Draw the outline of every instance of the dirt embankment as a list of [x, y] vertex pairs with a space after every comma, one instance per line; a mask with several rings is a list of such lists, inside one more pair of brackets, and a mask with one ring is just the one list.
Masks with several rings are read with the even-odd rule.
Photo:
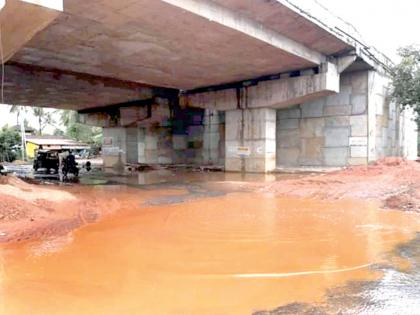
[[64, 190], [59, 187], [44, 187], [37, 185], [27, 183], [17, 178], [9, 176], [5, 177], [0, 176], [0, 243], [6, 242], [30, 240], [52, 236], [65, 234], [81, 226], [95, 221], [107, 214], [118, 210], [122, 206], [105, 193], [97, 193], [91, 190], [84, 191], [80, 188], [75, 189], [70, 188]]
[[289, 180], [270, 184], [262, 188], [262, 191], [276, 194], [309, 198], [326, 199], [341, 199], [345, 198], [377, 200], [382, 202], [384, 207], [387, 208], [420, 212], [420, 163], [413, 161], [408, 161], [398, 158], [386, 158], [368, 166], [360, 166], [348, 168], [340, 171], [294, 180]]

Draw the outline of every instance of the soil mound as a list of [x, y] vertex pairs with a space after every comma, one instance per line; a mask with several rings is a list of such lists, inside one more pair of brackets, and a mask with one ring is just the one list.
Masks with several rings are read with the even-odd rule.
[[409, 161], [399, 158], [386, 158], [367, 166], [358, 166], [352, 167], [339, 171], [296, 180], [290, 180], [273, 183], [261, 189], [264, 191], [284, 195], [290, 195], [304, 197], [328, 199], [335, 199], [350, 198], [379, 200], [383, 202], [385, 206], [397, 209], [411, 210], [420, 212], [420, 163]]

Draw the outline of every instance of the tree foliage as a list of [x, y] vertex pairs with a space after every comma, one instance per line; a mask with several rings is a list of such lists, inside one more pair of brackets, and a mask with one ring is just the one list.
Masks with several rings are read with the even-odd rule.
[[16, 114], [16, 125], [19, 125], [20, 121], [20, 115], [23, 113], [27, 112], [27, 108], [23, 106], [16, 105], [12, 105], [10, 109], [10, 113]]
[[65, 135], [75, 140], [81, 141], [92, 145], [96, 147], [100, 147], [102, 142], [102, 129], [98, 127], [94, 127], [79, 123], [78, 120], [78, 116], [77, 112], [69, 110], [63, 110], [61, 113], [61, 120], [62, 124], [66, 127]]
[[20, 154], [21, 138], [19, 131], [13, 127], [5, 126], [0, 129], [0, 162], [4, 161], [11, 162], [18, 158]]
[[401, 57], [401, 61], [393, 70], [393, 88], [392, 95], [394, 100], [404, 108], [409, 107], [413, 108], [417, 115], [418, 122], [420, 122], [420, 48], [412, 46], [402, 48], [398, 50]]
[[42, 135], [44, 128], [48, 125], [54, 125], [54, 120], [52, 116], [52, 113], [45, 110], [44, 108], [40, 107], [32, 107], [33, 115], [37, 118], [38, 122], [38, 135]]

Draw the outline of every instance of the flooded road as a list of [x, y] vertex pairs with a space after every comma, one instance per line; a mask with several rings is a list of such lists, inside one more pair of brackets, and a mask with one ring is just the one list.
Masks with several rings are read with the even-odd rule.
[[[101, 188], [109, 197], [112, 204], [124, 197], [118, 212], [100, 221], [77, 230], [67, 236], [36, 242], [4, 245], [0, 246], [0, 314], [235, 314], [318, 314], [342, 311], [352, 313], [387, 314], [386, 303], [374, 303], [387, 292], [392, 296], [388, 281], [394, 289], [404, 276], [415, 284], [419, 269], [412, 245], [420, 228], [420, 217], [416, 214], [380, 209], [376, 203], [349, 200], [329, 201], [279, 197], [268, 193], [246, 192], [228, 192], [214, 189], [214, 182], [209, 190], [202, 186], [192, 189], [187, 185], [176, 188], [155, 187], [147, 200], [143, 196], [147, 191], [139, 188], [135, 194], [125, 186], [105, 186]], [[405, 314], [420, 307], [414, 298], [419, 295], [417, 286], [413, 285], [410, 290], [393, 298], [412, 302], [412, 307]], [[364, 297], [355, 300], [355, 295]]]

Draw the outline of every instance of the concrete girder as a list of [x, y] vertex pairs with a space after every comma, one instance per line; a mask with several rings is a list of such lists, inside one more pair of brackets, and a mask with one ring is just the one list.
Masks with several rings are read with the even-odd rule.
[[313, 50], [298, 42], [268, 28], [257, 22], [226, 8], [216, 3], [206, 0], [160, 0], [162, 1], [202, 17], [214, 22], [230, 28], [280, 49], [290, 54], [311, 62], [317, 66], [326, 60], [326, 56], [318, 52]]
[[327, 62], [321, 69], [321, 73], [318, 74], [260, 82], [256, 85], [242, 88], [240, 90], [230, 89], [181, 96], [181, 104], [193, 107], [224, 111], [251, 108], [272, 108], [276, 109], [283, 108], [307, 102], [339, 92], [339, 81], [340, 77], [336, 65]]
[[2, 5], [0, 12], [1, 42], [3, 52], [2, 61], [4, 63], [6, 62], [39, 32], [44, 29], [60, 15], [63, 10], [63, 0], [8, 0]]
[[342, 73], [343, 72], [357, 60], [357, 56], [355, 52], [354, 54], [350, 55], [343, 56], [336, 59], [335, 64], [337, 65], [337, 69], [338, 73]]
[[16, 104], [28, 106], [34, 106], [51, 107], [65, 109], [80, 110], [92, 108], [98, 108], [106, 104], [118, 104], [126, 102], [148, 99], [155, 95], [156, 89], [136, 83], [123, 81], [73, 72], [32, 66], [8, 62], [4, 68], [5, 73], [4, 84], [4, 103], [9, 104]]

